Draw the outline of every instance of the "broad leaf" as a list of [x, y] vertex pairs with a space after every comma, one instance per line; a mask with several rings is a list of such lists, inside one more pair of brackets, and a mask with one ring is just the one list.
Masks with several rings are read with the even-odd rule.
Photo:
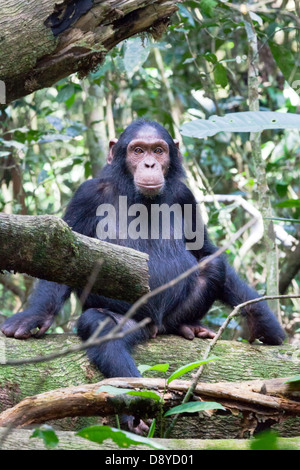
[[284, 77], [291, 87], [295, 89], [296, 93], [299, 92], [300, 82], [300, 71], [299, 64], [297, 56], [298, 52], [297, 51], [293, 51], [291, 47], [287, 47], [283, 44], [278, 44], [273, 41], [269, 41], [269, 45], [273, 56], [276, 62]]
[[220, 404], [216, 402], [189, 402], [172, 408], [165, 413], [165, 417], [173, 414], [186, 413], [193, 413], [206, 410], [219, 409], [225, 410], [225, 408]]
[[215, 135], [219, 132], [260, 132], [266, 129], [278, 129], [295, 128], [300, 129], [300, 115], [266, 111], [267, 112], [259, 112], [250, 111], [244, 112], [230, 113], [222, 117], [216, 116], [211, 116], [208, 120], [198, 119], [192, 121], [184, 124], [181, 129], [181, 133], [185, 136], [197, 138], [202, 138]]
[[199, 361], [191, 363], [188, 364], [183, 366], [178, 369], [168, 378], [167, 382], [168, 384], [172, 381], [176, 379], [186, 373], [202, 365], [212, 361], [219, 360], [221, 359], [217, 357], [212, 357], [205, 360]]
[[284, 382], [285, 383], [289, 383], [300, 382], [300, 375], [297, 375], [293, 377]]
[[55, 432], [51, 426], [45, 424], [39, 428], [35, 429], [30, 437], [30, 438], [34, 438], [37, 437], [43, 439], [43, 441], [46, 447], [50, 448], [54, 448], [58, 445], [59, 441], [59, 440]]
[[124, 56], [124, 66], [126, 71], [129, 78], [132, 78], [135, 72], [139, 70], [143, 63], [147, 60], [150, 50], [149, 48], [144, 46], [142, 41], [140, 37], [131, 39], [127, 43], [126, 48]]
[[146, 365], [142, 365], [138, 366], [138, 369], [141, 374], [142, 374], [147, 371], [158, 371], [165, 372], [169, 369], [169, 365], [168, 363], [164, 363], [162, 364], [157, 364], [153, 366]]
[[146, 437], [151, 438], [152, 438], [154, 434], [156, 425], [156, 420], [154, 417], [151, 423], [150, 430], [149, 428], [148, 436]]
[[218, 85], [221, 85], [224, 89], [228, 83], [227, 73], [226, 69], [222, 64], [218, 63], [215, 67], [213, 72], [214, 76], [215, 83]]
[[106, 439], [112, 439], [119, 447], [126, 448], [130, 447], [130, 445], [137, 445], [142, 444], [146, 445], [155, 449], [161, 449], [165, 450], [166, 448], [151, 439], [140, 436], [126, 431], [122, 431], [118, 429], [112, 427], [106, 426], [91, 426], [83, 429], [75, 434], [79, 436], [100, 444]]
[[152, 391], [144, 390], [138, 390], [138, 391], [130, 389], [120, 388], [108, 385], [104, 385], [106, 386], [101, 386], [97, 391], [97, 393], [101, 392], [105, 392], [110, 394], [113, 395], [119, 395], [124, 394], [154, 399], [156, 401], [161, 401], [161, 396], [156, 393]]
[[283, 208], [296, 207], [300, 207], [300, 199], [290, 199], [286, 200], [276, 204], [276, 207]]
[[161, 396], [156, 393], [152, 391], [147, 390], [137, 391], [131, 390], [133, 391], [126, 392], [127, 395], [139, 396], [144, 398], [148, 398], [155, 399], [153, 400], [160, 402], [161, 400]]
[[104, 386], [101, 386], [97, 391], [97, 393], [101, 392], [105, 392], [114, 395], [124, 394], [131, 391], [131, 389], [120, 388], [108, 385]]

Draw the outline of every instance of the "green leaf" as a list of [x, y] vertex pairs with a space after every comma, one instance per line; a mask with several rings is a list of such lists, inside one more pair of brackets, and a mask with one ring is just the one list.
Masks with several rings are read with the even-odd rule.
[[166, 450], [166, 448], [151, 439], [140, 436], [126, 431], [122, 431], [112, 427], [106, 426], [91, 426], [83, 429], [75, 434], [79, 436], [100, 444], [106, 439], [112, 439], [119, 447], [126, 448], [130, 447], [130, 445], [136, 445], [143, 444], [155, 449], [159, 449]]
[[276, 207], [286, 208], [295, 207], [300, 207], [300, 199], [290, 199], [286, 200], [276, 204]]
[[154, 399], [156, 401], [161, 401], [161, 396], [156, 393], [152, 391], [145, 390], [137, 391], [130, 389], [120, 388], [108, 385], [105, 385], [100, 387], [97, 391], [97, 393], [104, 392], [108, 393], [112, 395], [119, 395], [124, 394], [137, 396]]
[[161, 364], [157, 364], [153, 366], [146, 365], [142, 365], [138, 366], [138, 369], [141, 374], [142, 374], [147, 371], [152, 371], [150, 370], [165, 372], [169, 369], [169, 365], [168, 363], [165, 363]]
[[288, 183], [277, 183], [276, 186], [276, 190], [278, 194], [280, 197], [284, 197], [287, 193], [288, 187]]
[[101, 392], [105, 392], [114, 395], [124, 394], [133, 390], [130, 389], [120, 388], [108, 385], [103, 385], [105, 386], [101, 386], [97, 391], [97, 393]]
[[272, 431], [266, 431], [258, 434], [255, 438], [251, 439], [250, 444], [251, 451], [252, 450], [278, 450], [278, 438], [276, 433]]
[[134, 74], [142, 65], [147, 59], [150, 51], [150, 49], [144, 46], [141, 38], [137, 37], [130, 40], [128, 40], [125, 51], [124, 58], [124, 66], [127, 74], [130, 79]]
[[195, 23], [194, 19], [192, 15], [187, 8], [182, 5], [178, 4], [178, 6], [179, 12], [182, 17], [187, 18], [188, 21], [191, 26], [195, 26]]
[[156, 419], [154, 418], [151, 423], [150, 430], [149, 428], [148, 436], [146, 437], [151, 438], [152, 438], [154, 434], [156, 425]]
[[291, 87], [295, 89], [296, 93], [300, 92], [299, 91], [300, 85], [300, 71], [299, 62], [297, 56], [297, 50], [293, 51], [291, 47], [286, 47], [282, 44], [278, 44], [270, 40], [268, 43], [273, 56], [276, 62], [284, 77]]
[[202, 12], [209, 17], [213, 17], [215, 8], [216, 8], [217, 4], [218, 3], [214, 0], [201, 0], [200, 6], [201, 12]]
[[202, 56], [209, 62], [213, 64], [217, 64], [218, 60], [216, 55], [212, 53], [211, 53], [208, 52], [203, 55]]
[[187, 58], [187, 60], [186, 58], [182, 64], [183, 65], [191, 63], [192, 63], [196, 60], [193, 58]]
[[300, 382], [300, 375], [297, 375], [293, 377], [284, 382], [285, 383], [289, 383]]
[[54, 448], [58, 445], [59, 441], [59, 440], [55, 432], [51, 426], [45, 424], [39, 428], [35, 429], [30, 438], [34, 438], [37, 437], [43, 439], [44, 443], [45, 446], [49, 448]]
[[64, 86], [59, 90], [56, 98], [57, 102], [61, 103], [66, 101], [75, 93], [75, 89], [73, 84], [66, 84], [68, 85]]
[[154, 400], [159, 402], [162, 401], [161, 396], [156, 393], [152, 391], [146, 390], [136, 391], [132, 390], [125, 393], [128, 395], [130, 395], [139, 396], [145, 398], [149, 398], [154, 399]]
[[186, 373], [202, 365], [212, 361], [219, 360], [221, 359], [217, 357], [212, 357], [205, 360], [199, 361], [191, 363], [188, 364], [183, 366], [178, 369], [168, 378], [167, 382], [168, 384], [172, 381], [176, 379]]
[[219, 409], [225, 410], [225, 408], [220, 404], [216, 402], [191, 402], [180, 405], [179, 405], [167, 411], [164, 415], [165, 417], [173, 414], [186, 413], [193, 413], [206, 410]]
[[218, 63], [215, 67], [213, 72], [214, 76], [215, 83], [218, 85], [221, 85], [224, 89], [228, 83], [227, 73], [226, 69], [222, 64]]
[[7, 141], [6, 140], [2, 140], [1, 143], [3, 146], [8, 147], [13, 147], [17, 149], [18, 150], [22, 150], [27, 147], [22, 143], [15, 140], [11, 140]]
[[211, 116], [208, 120], [202, 119], [197, 119], [184, 124], [181, 128], [181, 133], [185, 136], [197, 138], [202, 138], [215, 135], [219, 132], [260, 132], [266, 129], [284, 129], [291, 128], [300, 129], [300, 115], [294, 114], [264, 111], [248, 111], [246, 112], [229, 113], [222, 117], [216, 116]]
[[255, 13], [251, 11], [249, 12], [251, 19], [252, 17], [252, 20], [257, 22], [258, 24], [262, 26], [263, 25], [263, 21], [261, 17]]

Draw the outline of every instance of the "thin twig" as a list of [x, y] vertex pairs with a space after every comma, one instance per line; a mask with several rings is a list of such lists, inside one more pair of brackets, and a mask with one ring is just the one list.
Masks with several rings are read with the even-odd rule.
[[32, 363], [47, 362], [60, 357], [83, 350], [87, 349], [91, 347], [99, 345], [110, 340], [120, 339], [133, 332], [139, 329], [144, 327], [151, 322], [151, 318], [146, 318], [141, 321], [131, 328], [123, 332], [112, 334], [112, 331], [106, 335], [100, 338], [95, 339], [91, 342], [90, 338], [86, 341], [79, 345], [76, 345], [58, 352], [50, 354], [46, 356], [40, 356], [32, 358], [24, 359], [12, 359], [1, 363], [0, 365], [20, 365]]

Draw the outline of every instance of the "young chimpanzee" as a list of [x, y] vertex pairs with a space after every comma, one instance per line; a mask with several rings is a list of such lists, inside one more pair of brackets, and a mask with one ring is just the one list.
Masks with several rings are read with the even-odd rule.
[[[112, 205], [117, 216], [114, 220], [119, 221], [122, 212], [119, 208], [120, 196], [127, 197], [128, 218], [127, 222], [128, 234], [121, 233], [121, 223], [117, 222], [115, 230], [108, 230], [108, 241], [149, 253], [150, 288], [153, 289], [173, 279], [216, 251], [216, 247], [210, 241], [204, 227], [197, 227], [197, 204], [191, 192], [182, 181], [184, 174], [178, 142], [173, 140], [167, 131], [156, 122], [140, 120], [131, 124], [122, 134], [119, 140], [111, 141], [107, 165], [98, 177], [87, 181], [81, 185], [68, 206], [64, 219], [74, 231], [92, 237], [102, 237], [99, 228], [106, 212], [101, 210], [101, 205], [109, 211], [108, 204]], [[256, 291], [247, 286], [227, 263], [223, 256], [218, 256], [177, 284], [149, 300], [123, 328], [128, 329], [137, 321], [147, 316], [153, 320], [151, 325], [128, 335], [121, 339], [113, 340], [87, 350], [89, 357], [107, 377], [140, 375], [130, 354], [134, 345], [158, 334], [178, 334], [190, 339], [197, 337], [213, 337], [214, 333], [202, 326], [199, 322], [217, 298], [232, 307], [259, 296]], [[50, 326], [63, 304], [70, 294], [71, 288], [51, 282], [41, 280], [32, 296], [29, 306], [26, 310], [7, 319], [2, 326], [2, 331], [6, 336], [25, 339], [29, 337], [33, 328], [39, 328], [37, 336], [42, 335]], [[100, 334], [105, 334], [113, 328], [130, 306], [125, 302], [110, 299], [91, 293], [85, 301], [84, 312], [78, 321], [78, 334], [84, 341], [91, 336], [100, 322], [109, 316], [110, 322]], [[270, 345], [281, 344], [285, 335], [279, 323], [264, 301], [246, 307], [243, 313], [247, 318], [251, 342], [256, 338]], [[170, 236], [162, 237], [161, 233], [165, 220], [161, 216], [158, 225], [160, 235], [155, 234], [152, 209], [163, 204], [181, 210], [186, 218], [190, 217], [190, 232], [197, 238], [196, 229], [203, 232], [203, 243], [187, 244], [188, 238], [185, 231], [179, 236], [176, 227], [176, 215], [169, 217]], [[145, 208], [147, 216], [139, 219], [140, 225], [147, 225], [146, 236], [138, 236], [129, 226], [137, 212], [144, 213]], [[185, 211], [187, 207], [192, 208], [187, 216]], [[145, 233], [145, 227], [139, 227], [141, 232]]]

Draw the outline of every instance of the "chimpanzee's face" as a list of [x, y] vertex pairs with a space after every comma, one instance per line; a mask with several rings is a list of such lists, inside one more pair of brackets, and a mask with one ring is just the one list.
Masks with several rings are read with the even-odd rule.
[[160, 137], [155, 129], [149, 126], [145, 126], [137, 133], [135, 137], [128, 145], [126, 159], [127, 167], [134, 179], [134, 183], [137, 190], [146, 196], [152, 197], [160, 193], [163, 189], [165, 182], [165, 178], [170, 163], [169, 146], [167, 142]]

